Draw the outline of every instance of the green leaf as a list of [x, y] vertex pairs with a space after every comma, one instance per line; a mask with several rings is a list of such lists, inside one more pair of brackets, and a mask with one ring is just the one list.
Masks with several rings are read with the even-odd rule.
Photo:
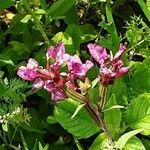
[[124, 108], [126, 107], [119, 105], [115, 105], [111, 107], [103, 110], [103, 112], [109, 111], [113, 109], [117, 109]]
[[8, 124], [6, 123], [4, 124], [2, 124], [2, 129], [6, 132], [8, 132]]
[[78, 113], [85, 105], [86, 104], [80, 104], [76, 109], [74, 113], [71, 117], [72, 120]]
[[65, 45], [65, 47], [68, 53], [69, 52], [71, 54], [75, 54], [75, 49], [73, 45], [73, 41], [72, 38], [66, 33], [60, 32], [58, 33], [52, 38], [50, 42], [51, 42], [52, 45], [54, 45], [59, 42], [63, 42]]
[[150, 75], [150, 57], [146, 59], [142, 62], [138, 62], [133, 64], [131, 70], [132, 71], [132, 75], [130, 79], [130, 87], [133, 92], [134, 97], [136, 93], [138, 94], [142, 94], [144, 92], [150, 92], [150, 77], [149, 79]]
[[80, 26], [75, 24], [73, 24], [69, 25], [69, 26], [66, 30], [65, 32], [69, 34], [67, 35], [70, 35], [72, 38], [75, 49], [75, 51], [76, 49], [79, 54], [80, 47], [81, 35]]
[[136, 98], [133, 99], [130, 106], [129, 106], [127, 111], [126, 114], [126, 119], [128, 126], [134, 129], [144, 128], [142, 129], [144, 129], [144, 133], [143, 131], [142, 134], [149, 135], [150, 135], [150, 95], [149, 93], [145, 93], [141, 95]]
[[[79, 24], [79, 17], [76, 10], [76, 8], [75, 5], [74, 5], [70, 8], [67, 13], [65, 13], [65, 17], [64, 20], [66, 22], [66, 24], [70, 25], [70, 24]], [[70, 12], [68, 13], [68, 12]]]
[[55, 112], [55, 116], [60, 124], [61, 124], [63, 128], [67, 130], [67, 131], [71, 133], [76, 137], [80, 139], [81, 138], [87, 138], [96, 133], [99, 131], [99, 128], [95, 122], [96, 121], [93, 121], [91, 117], [85, 109], [81, 109], [75, 117], [71, 119], [71, 117], [76, 109], [80, 103], [79, 103], [75, 101], [70, 98], [69, 98], [64, 101], [59, 103], [56, 107]]
[[119, 138], [117, 142], [117, 147], [121, 150], [122, 150], [130, 138], [139, 133], [143, 131], [143, 129], [138, 129], [136, 130], [131, 131], [127, 133], [126, 133]]
[[[104, 118], [107, 125], [109, 131], [113, 137], [114, 137], [119, 134], [120, 130], [120, 125], [122, 114], [120, 110], [121, 109], [111, 109], [113, 110], [104, 112]], [[115, 95], [113, 93], [111, 97], [106, 104], [106, 108], [108, 108], [112, 107], [117, 104]]]
[[107, 148], [109, 147], [108, 140], [106, 138], [104, 133], [103, 133], [99, 135], [98, 136], [93, 143], [89, 149], [90, 150], [109, 150]]
[[127, 142], [124, 148], [124, 150], [146, 150], [144, 146], [140, 140], [136, 137], [135, 136], [131, 138], [127, 141]]
[[22, 131], [20, 131], [21, 139], [23, 143], [24, 150], [28, 150], [28, 147], [23, 135]]
[[97, 78], [92, 81], [91, 84], [92, 85], [91, 88], [92, 89], [98, 84], [99, 80], [98, 76]]
[[91, 24], [83, 24], [85, 25], [80, 25], [81, 37], [81, 43], [89, 42], [90, 41], [95, 39], [96, 37], [96, 32], [94, 28]]
[[74, 4], [76, 1], [77, 0], [70, 0], [72, 1], [68, 0], [59, 0], [57, 1], [51, 5], [51, 7], [49, 9], [49, 14], [53, 20], [54, 19], [64, 15]]
[[14, 65], [13, 61], [11, 60], [7, 54], [0, 54], [0, 62], [2, 62], [4, 64]]
[[148, 20], [149, 22], [150, 20], [150, 12], [145, 3], [144, 0], [137, 0], [138, 3], [144, 13]]
[[53, 124], [57, 123], [57, 119], [53, 116], [48, 116], [47, 121], [49, 124]]
[[8, 8], [14, 4], [14, 0], [0, 0], [0, 9], [4, 9]]
[[21, 20], [22, 23], [27, 23], [31, 18], [32, 20], [32, 16], [31, 15], [27, 15], [22, 19]]
[[120, 79], [118, 79], [114, 82], [113, 86], [109, 86], [108, 91], [108, 98], [110, 98], [112, 94], [114, 94], [116, 98], [117, 104], [122, 105], [127, 105], [128, 104], [127, 97], [127, 89], [126, 84], [121, 77]]
[[114, 20], [112, 14], [111, 8], [111, 4], [110, 0], [106, 0], [106, 13], [107, 21], [110, 26], [109, 30], [108, 31], [110, 35], [112, 38], [112, 43], [114, 47], [112, 48], [114, 49], [111, 49], [113, 52], [114, 53], [118, 51], [119, 45], [119, 39], [117, 31]]
[[33, 14], [38, 14], [39, 15], [46, 14], [46, 11], [42, 9], [35, 9], [33, 12]]

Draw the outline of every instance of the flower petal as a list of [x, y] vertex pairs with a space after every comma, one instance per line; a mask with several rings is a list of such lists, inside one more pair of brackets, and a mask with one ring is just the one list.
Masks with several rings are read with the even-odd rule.
[[37, 61], [31, 58], [28, 60], [27, 67], [29, 69], [33, 69], [38, 67], [39, 65]]
[[26, 80], [30, 81], [35, 79], [37, 77], [37, 73], [33, 70], [35, 69], [28, 69], [28, 68], [24, 66], [20, 66], [18, 70], [17, 75], [23, 79]]
[[38, 89], [39, 88], [43, 87], [44, 83], [44, 81], [42, 79], [38, 78], [38, 80], [37, 78], [33, 84], [33, 87]]
[[107, 60], [109, 56], [108, 55], [105, 48], [103, 48], [100, 46], [96, 44], [91, 44], [91, 43], [87, 45], [88, 48], [91, 55], [99, 64], [103, 64], [105, 60]]
[[58, 90], [54, 90], [51, 94], [51, 100], [56, 101], [65, 99], [66, 97], [64, 93], [61, 89], [56, 89]]

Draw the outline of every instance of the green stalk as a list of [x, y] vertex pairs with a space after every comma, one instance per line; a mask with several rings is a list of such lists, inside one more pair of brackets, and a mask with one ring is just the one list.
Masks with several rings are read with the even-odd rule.
[[137, 1], [142, 10], [147, 18], [150, 23], [150, 12], [147, 7], [144, 1], [145, 0], [139, 0]]
[[[89, 114], [90, 114], [92, 118], [105, 133], [106, 136], [110, 144], [111, 145], [113, 146], [114, 144], [112, 139], [108, 131], [105, 123], [103, 119], [102, 113], [101, 111], [99, 112], [92, 104], [90, 100], [86, 97], [72, 90], [67, 88], [68, 87], [63, 87], [63, 91], [65, 92], [68, 97], [73, 98], [73, 99], [83, 103], [85, 103], [85, 107]], [[106, 96], [106, 93], [105, 94]]]
[[102, 111], [104, 108], [106, 101], [107, 93], [107, 89], [108, 87], [101, 84], [99, 88], [99, 98], [100, 100], [98, 104], [99, 110], [100, 111]]
[[26, 9], [31, 15], [34, 20], [35, 23], [37, 27], [41, 33], [43, 37], [46, 42], [47, 45], [50, 45], [49, 39], [48, 38], [41, 25], [39, 21], [36, 16], [32, 13], [32, 10], [29, 5], [27, 1], [28, 0], [22, 0], [24, 5]]

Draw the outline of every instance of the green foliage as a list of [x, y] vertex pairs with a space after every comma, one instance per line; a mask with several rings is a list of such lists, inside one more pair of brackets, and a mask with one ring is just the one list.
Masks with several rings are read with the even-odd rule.
[[[104, 112], [104, 118], [107, 125], [109, 131], [113, 137], [114, 138], [120, 133], [118, 133], [120, 130], [120, 125], [122, 114], [120, 109], [112, 109], [112, 110]], [[117, 105], [116, 98], [114, 94], [113, 93], [110, 99], [109, 99], [106, 105], [106, 108], [109, 108], [115, 105]]]
[[[119, 0], [112, 1], [108, 0], [50, 0], [0, 0], [0, 94], [0, 149], [4, 150], [11, 149], [18, 150], [22, 149], [29, 150], [41, 150], [60, 149], [68, 150], [72, 149], [107, 150], [115, 148], [127, 150], [142, 150], [149, 149], [150, 145], [149, 137], [150, 133], [150, 98], [149, 94], [150, 90], [150, 53], [149, 49], [150, 45], [150, 30], [149, 26], [150, 18], [150, 1], [138, 0], [134, 2], [131, 1]], [[123, 59], [125, 66], [130, 66], [130, 72], [122, 78], [116, 80], [113, 84], [108, 87], [107, 99], [105, 107], [102, 114], [109, 132], [113, 139], [115, 147], [111, 147], [107, 138], [101, 127], [99, 127], [85, 108], [86, 102], [80, 103], [70, 98], [60, 102], [55, 103], [51, 102], [49, 93], [43, 90], [34, 91], [28, 83], [18, 79], [16, 74], [18, 67], [25, 64], [29, 58], [35, 58], [42, 66], [46, 66], [45, 53], [48, 46], [56, 44], [58, 42], [64, 42], [66, 51], [73, 55], [78, 54], [83, 62], [90, 58], [95, 64], [93, 68], [88, 72], [87, 76], [91, 82], [91, 86], [88, 90], [86, 97], [91, 102], [94, 109], [98, 112], [99, 90], [99, 67], [89, 55], [87, 48], [87, 43], [98, 43], [109, 50], [114, 54], [117, 52], [120, 42], [126, 43], [127, 49]]]
[[140, 95], [136, 98], [132, 100], [131, 104], [128, 109], [126, 115], [127, 113], [126, 120], [128, 124], [131, 128], [136, 129], [140, 128], [144, 129], [144, 133], [143, 131], [142, 134], [147, 135], [149, 135], [150, 134], [149, 117], [150, 117], [149, 113], [150, 99], [150, 95], [147, 93], [143, 93], [145, 94]]
[[[99, 129], [96, 123], [92, 120], [90, 116], [85, 109], [81, 109], [77, 114], [75, 117], [72, 117], [76, 108], [77, 106], [78, 108], [79, 103], [74, 101], [75, 100], [69, 99], [65, 99], [67, 100], [58, 104], [55, 110], [55, 115], [58, 121], [62, 126], [76, 137], [80, 139], [81, 138], [87, 138], [96, 133], [100, 130]], [[77, 125], [79, 124], [80, 126]]]

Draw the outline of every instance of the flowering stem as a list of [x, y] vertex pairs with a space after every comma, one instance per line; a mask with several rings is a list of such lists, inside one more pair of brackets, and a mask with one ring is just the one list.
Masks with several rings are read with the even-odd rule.
[[96, 109], [97, 108], [93, 106], [90, 100], [86, 97], [72, 90], [65, 87], [63, 87], [63, 89], [67, 96], [74, 99], [75, 100], [76, 100], [80, 102], [85, 103], [85, 108], [86, 108], [88, 112], [94, 120], [98, 125], [105, 133], [106, 137], [108, 140], [110, 144], [111, 145], [113, 146], [114, 145], [111, 137], [108, 131], [105, 123], [103, 119], [102, 113], [100, 110], [100, 112]]
[[105, 105], [107, 94], [107, 86], [101, 84], [99, 90], [99, 94], [100, 102], [99, 100], [98, 105], [99, 111], [102, 111]]

